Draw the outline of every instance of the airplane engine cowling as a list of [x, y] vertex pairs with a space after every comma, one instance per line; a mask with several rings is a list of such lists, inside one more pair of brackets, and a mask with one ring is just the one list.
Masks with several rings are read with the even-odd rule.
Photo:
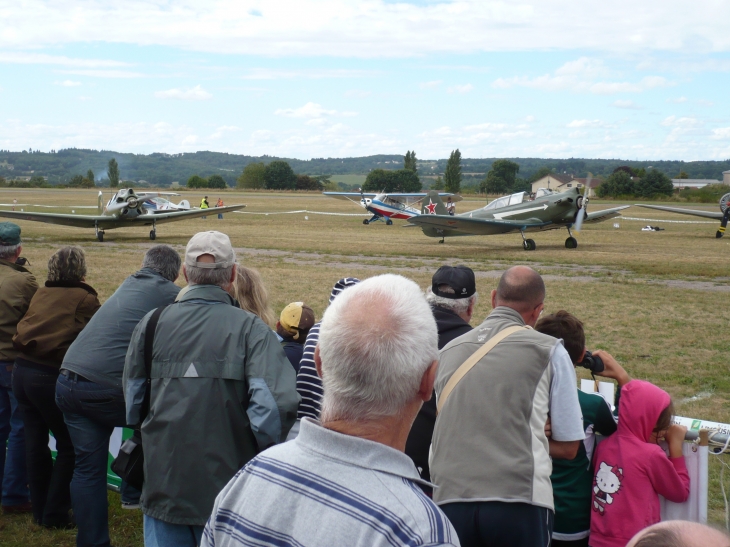
[[723, 195], [719, 202], [721, 211], [725, 213], [727, 209], [730, 205], [730, 193], [725, 193], [727, 194]]

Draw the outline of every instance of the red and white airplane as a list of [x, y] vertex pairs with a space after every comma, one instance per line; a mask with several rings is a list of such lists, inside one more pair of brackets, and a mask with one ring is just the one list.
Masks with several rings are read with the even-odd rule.
[[[421, 213], [418, 206], [429, 193], [388, 193], [324, 192], [323, 195], [339, 199], [345, 199], [357, 204], [364, 208], [373, 215], [370, 219], [364, 219], [362, 223], [366, 225], [379, 220], [385, 221], [388, 226], [393, 224], [392, 219], [409, 219]], [[447, 207], [449, 203], [453, 204], [462, 200], [461, 196], [443, 192], [438, 194]], [[434, 211], [436, 206], [432, 204], [425, 207], [433, 207]]]

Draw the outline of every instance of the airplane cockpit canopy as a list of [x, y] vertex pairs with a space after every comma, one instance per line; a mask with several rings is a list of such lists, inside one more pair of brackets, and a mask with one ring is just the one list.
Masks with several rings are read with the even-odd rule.
[[489, 203], [489, 204], [482, 209], [487, 210], [491, 210], [503, 208], [511, 205], [515, 205], [523, 203], [524, 199], [525, 192], [519, 192], [511, 195], [498, 198]]
[[535, 194], [535, 199], [546, 196], [551, 195], [555, 192], [547, 188], [539, 188]]

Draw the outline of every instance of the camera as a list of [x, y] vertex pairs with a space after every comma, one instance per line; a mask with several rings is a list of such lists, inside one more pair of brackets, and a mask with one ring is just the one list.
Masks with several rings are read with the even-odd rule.
[[583, 358], [577, 365], [588, 369], [594, 373], [599, 373], [605, 370], [605, 366], [601, 358], [592, 354], [592, 352], [588, 350], [585, 350], [585, 354]]

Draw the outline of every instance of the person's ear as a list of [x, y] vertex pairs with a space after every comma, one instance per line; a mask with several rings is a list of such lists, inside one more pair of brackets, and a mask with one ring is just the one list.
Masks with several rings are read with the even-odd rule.
[[322, 379], [323, 377], [322, 368], [322, 364], [319, 347], [318, 343], [316, 347], [315, 346], [314, 359], [315, 366], [318, 376]]
[[229, 280], [231, 284], [235, 282], [237, 273], [237, 266], [235, 263], [232, 268], [231, 276], [230, 280]]
[[496, 289], [493, 289], [491, 292], [491, 300], [492, 308], [496, 308], [497, 307], [496, 300], [497, 293]]
[[438, 360], [434, 360], [429, 367], [424, 373], [419, 386], [418, 395], [421, 400], [425, 402], [429, 401], [433, 395], [434, 386], [439, 363]]
[[188, 277], [187, 275], [186, 268], [185, 264], [183, 264], [182, 269], [183, 274], [186, 282], [189, 283]]

